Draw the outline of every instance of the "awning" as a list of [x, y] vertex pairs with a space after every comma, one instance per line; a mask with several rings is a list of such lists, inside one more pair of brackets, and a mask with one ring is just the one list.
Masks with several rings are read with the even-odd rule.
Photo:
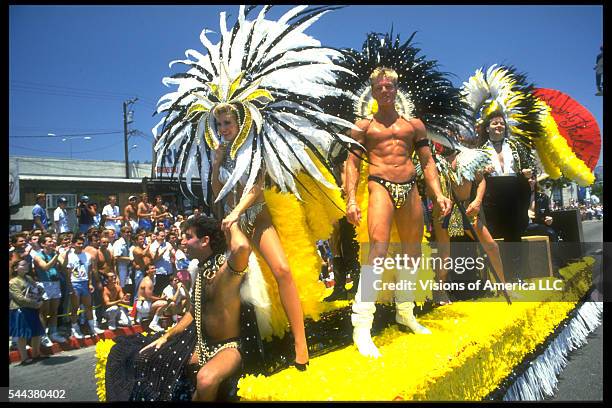
[[139, 178], [133, 178], [129, 179], [123, 178], [112, 178], [90, 177], [66, 176], [56, 176], [34, 175], [27, 175], [19, 174], [19, 180], [30, 181], [74, 181], [78, 182], [99, 183], [117, 183], [138, 184], [142, 184], [143, 179]]

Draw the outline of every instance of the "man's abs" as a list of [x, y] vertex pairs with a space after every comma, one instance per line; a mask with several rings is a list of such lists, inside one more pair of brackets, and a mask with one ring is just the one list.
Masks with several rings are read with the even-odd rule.
[[369, 175], [380, 177], [392, 182], [401, 183], [412, 179], [415, 174], [415, 168], [411, 160], [407, 157], [402, 160], [388, 160], [384, 158], [380, 158], [370, 153], [369, 158], [370, 162], [369, 169]]

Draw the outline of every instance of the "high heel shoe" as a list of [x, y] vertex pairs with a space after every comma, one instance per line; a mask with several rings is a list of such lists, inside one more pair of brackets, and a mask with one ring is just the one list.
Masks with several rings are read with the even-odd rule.
[[298, 363], [295, 361], [294, 360], [293, 365], [294, 367], [300, 371], [306, 371], [307, 369], [308, 364], [309, 366], [309, 361], [308, 361], [305, 363]]

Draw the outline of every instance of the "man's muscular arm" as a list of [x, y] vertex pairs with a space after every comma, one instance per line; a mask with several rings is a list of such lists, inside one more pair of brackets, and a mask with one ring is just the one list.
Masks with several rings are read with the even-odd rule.
[[[360, 155], [349, 154], [345, 166], [345, 185], [347, 204], [347, 220], [351, 223], [358, 226], [361, 220], [361, 212], [356, 201], [356, 193], [360, 172]], [[365, 145], [365, 137], [370, 121], [366, 119], [356, 121], [356, 126], [362, 130], [351, 129], [350, 136], [362, 145]]]
[[[452, 203], [448, 198], [443, 196], [440, 185], [438, 173], [429, 146], [417, 147], [417, 151], [423, 172], [426, 184], [434, 196], [442, 212], [442, 215], [445, 216], [449, 214], [452, 207]], [[412, 119], [411, 124], [415, 130], [414, 146], [419, 140], [428, 139], [424, 124], [419, 119]]]
[[[228, 237], [229, 241], [230, 254], [228, 258], [227, 263], [231, 273], [229, 276], [236, 277], [242, 277], [241, 272], [246, 270], [251, 249], [248, 239], [240, 229], [236, 222], [230, 226]], [[238, 283], [241, 281], [237, 279]]]

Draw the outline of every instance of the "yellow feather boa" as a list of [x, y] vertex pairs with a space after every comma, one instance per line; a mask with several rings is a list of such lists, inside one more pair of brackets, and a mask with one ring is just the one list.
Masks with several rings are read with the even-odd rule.
[[577, 182], [580, 186], [585, 187], [594, 183], [595, 177], [586, 164], [578, 158], [569, 146], [566, 139], [560, 134], [556, 123], [551, 113], [551, 108], [543, 101], [539, 99], [539, 105], [542, 109], [541, 118], [542, 124], [545, 130], [545, 135], [539, 138], [535, 138], [536, 149], [541, 160], [545, 171], [549, 174], [552, 179], [556, 179], [560, 177], [562, 172], [565, 177]]
[[[333, 224], [345, 215], [346, 204], [342, 198], [340, 189], [331, 189], [324, 186], [305, 173], [300, 173], [297, 177], [299, 182], [303, 185], [298, 184], [298, 189], [299, 193], [302, 198], [302, 205], [305, 211], [307, 225], [308, 225], [315, 243], [318, 240], [327, 240], [331, 236], [333, 229]], [[328, 182], [335, 185], [334, 178], [315, 156], [309, 152], [310, 157]]]
[[111, 339], [104, 339], [106, 340], [101, 340], [96, 343], [95, 355], [96, 355], [95, 377], [97, 386], [96, 389], [98, 398], [100, 402], [106, 402], [106, 388], [105, 379], [106, 367], [107, 359], [111, 349], [116, 343]]

